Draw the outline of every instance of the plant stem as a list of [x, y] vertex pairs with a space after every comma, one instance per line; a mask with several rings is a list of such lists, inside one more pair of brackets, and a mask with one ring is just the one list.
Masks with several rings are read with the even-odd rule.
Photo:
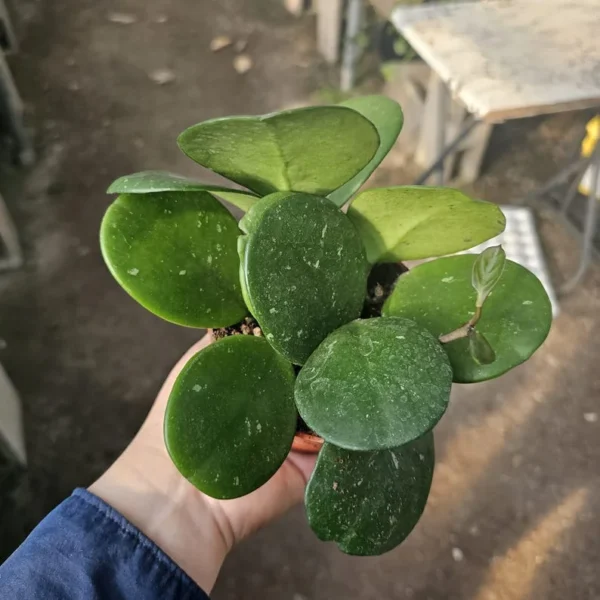
[[469, 321], [455, 330], [446, 334], [439, 336], [439, 341], [442, 343], [448, 343], [458, 339], [460, 339], [468, 337], [469, 333], [475, 326], [480, 319], [482, 314], [482, 307], [476, 305], [476, 311]]

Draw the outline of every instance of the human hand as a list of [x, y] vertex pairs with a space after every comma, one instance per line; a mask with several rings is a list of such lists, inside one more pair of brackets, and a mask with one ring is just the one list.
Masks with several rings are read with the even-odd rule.
[[166, 379], [144, 423], [135, 438], [118, 459], [89, 489], [117, 510], [153, 541], [179, 565], [206, 593], [210, 593], [224, 559], [234, 545], [302, 500], [304, 489], [315, 462], [316, 457], [292, 452], [278, 471], [265, 485], [248, 495], [234, 500], [216, 500], [200, 492], [179, 473], [168, 455], [163, 438], [164, 414], [169, 394], [180, 371], [192, 356], [212, 342], [207, 334], [182, 357]]

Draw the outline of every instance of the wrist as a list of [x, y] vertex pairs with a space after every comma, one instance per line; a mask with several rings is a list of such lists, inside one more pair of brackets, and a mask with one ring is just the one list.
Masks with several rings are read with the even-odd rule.
[[233, 537], [227, 520], [213, 503], [180, 475], [171, 462], [163, 449], [143, 447], [141, 440], [136, 439], [117, 460], [88, 490], [117, 510], [159, 547], [208, 594], [212, 590], [222, 564], [233, 543]]

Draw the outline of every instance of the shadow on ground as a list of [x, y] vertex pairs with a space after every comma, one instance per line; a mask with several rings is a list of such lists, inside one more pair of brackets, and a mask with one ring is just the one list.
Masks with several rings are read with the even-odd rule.
[[[190, 175], [199, 170], [174, 147], [175, 135], [188, 125], [207, 118], [238, 113], [259, 113], [302, 102], [329, 77], [313, 48], [314, 26], [312, 19], [295, 20], [284, 12], [278, 1], [204, 0], [132, 0], [100, 3], [89, 0], [55, 0], [42, 6], [33, 0], [22, 0], [18, 9], [23, 51], [12, 61], [37, 135], [38, 163], [27, 176], [4, 166], [0, 184], [22, 233], [27, 259], [24, 270], [0, 276], [0, 337], [7, 342], [0, 359], [23, 397], [30, 468], [11, 504], [1, 505], [0, 556], [9, 553], [27, 529], [75, 487], [89, 484], [117, 456], [138, 428], [167, 370], [199, 334], [161, 322], [137, 306], [115, 285], [102, 263], [96, 240], [100, 219], [109, 201], [102, 192], [117, 175], [146, 168], [163, 168]], [[471, 386], [457, 386], [451, 408], [436, 433], [438, 461], [431, 498], [424, 518], [404, 546], [380, 558], [360, 559], [344, 556], [332, 545], [319, 543], [307, 527], [300, 508], [238, 548], [229, 559], [214, 594], [214, 599], [373, 599], [392, 598], [501, 600], [595, 598], [600, 596], [598, 528], [593, 519], [599, 508], [600, 425], [588, 415], [598, 413], [600, 276], [597, 269], [564, 304], [547, 343], [531, 362], [500, 380]], [[479, 196], [502, 203], [513, 201], [555, 171], [575, 145], [584, 120], [581, 115], [564, 115], [499, 127], [487, 159], [487, 173], [475, 188]], [[556, 279], [572, 270], [576, 257], [575, 241], [544, 211], [539, 221]], [[243, 77], [232, 68], [233, 50], [210, 53], [207, 42], [221, 32], [245, 41], [255, 67]], [[172, 70], [176, 80], [160, 87], [148, 75], [164, 68]], [[107, 19], [111, 10], [133, 14], [137, 22], [122, 26]], [[407, 175], [388, 166], [379, 181], [400, 183]]]

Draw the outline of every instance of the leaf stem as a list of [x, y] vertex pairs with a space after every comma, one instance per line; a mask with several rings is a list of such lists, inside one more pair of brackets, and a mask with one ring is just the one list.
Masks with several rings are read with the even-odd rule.
[[441, 343], [448, 343], [458, 339], [460, 339], [468, 337], [470, 331], [473, 329], [480, 319], [482, 314], [482, 307], [477, 306], [474, 314], [469, 321], [460, 327], [453, 331], [442, 335], [438, 338]]

